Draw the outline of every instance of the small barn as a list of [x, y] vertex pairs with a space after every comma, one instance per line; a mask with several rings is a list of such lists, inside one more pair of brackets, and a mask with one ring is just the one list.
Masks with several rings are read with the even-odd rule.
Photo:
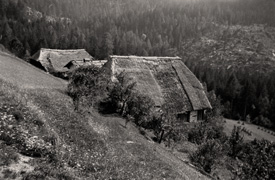
[[152, 98], [156, 107], [160, 107], [165, 104], [172, 108], [176, 113], [178, 120], [188, 122], [196, 122], [204, 119], [204, 111], [207, 109], [212, 108], [201, 84], [194, 74], [189, 70], [179, 57], [149, 57], [127, 56], [111, 56], [105, 66], [112, 71], [111, 72], [112, 80], [115, 80], [117, 74], [124, 72], [131, 77], [131, 79], [137, 83], [136, 88], [140, 93], [146, 94]]
[[52, 69], [58, 72], [65, 72], [69, 70], [69, 68], [67, 67], [73, 68], [76, 63], [78, 65], [86, 63], [88, 65], [93, 59], [93, 57], [84, 49], [61, 50], [59, 49], [49, 49], [41, 48], [38, 52], [33, 55], [30, 60], [30, 63], [48, 72], [51, 68]]

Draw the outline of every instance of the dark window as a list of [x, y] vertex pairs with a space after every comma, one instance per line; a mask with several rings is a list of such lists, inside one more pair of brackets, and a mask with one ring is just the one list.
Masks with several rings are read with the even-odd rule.
[[198, 117], [197, 115], [198, 120], [203, 120], [204, 118], [204, 110], [199, 110], [198, 113]]
[[181, 121], [188, 122], [190, 121], [190, 112], [186, 112], [186, 113], [177, 114], [177, 119]]
[[42, 70], [47, 71], [46, 69], [40, 62], [33, 59], [31, 59], [29, 60], [30, 64], [31, 64], [36, 67]]

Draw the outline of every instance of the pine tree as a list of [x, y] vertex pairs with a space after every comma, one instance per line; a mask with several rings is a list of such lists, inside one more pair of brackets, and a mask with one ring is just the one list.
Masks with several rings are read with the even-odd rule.
[[1, 17], [6, 16], [6, 12], [9, 2], [10, 1], [4, 0], [0, 0], [0, 15], [0, 19], [3, 19]]
[[270, 104], [269, 97], [266, 86], [263, 86], [258, 102], [258, 106], [260, 115], [264, 115], [262, 116], [266, 117], [268, 116]]
[[101, 53], [101, 57], [103, 58], [107, 58], [108, 56], [113, 54], [113, 50], [114, 48], [112, 35], [108, 32], [104, 34], [104, 37], [102, 46], [101, 51], [102, 49]]
[[9, 45], [11, 52], [15, 54], [17, 56], [21, 58], [23, 57], [24, 53], [24, 47], [22, 43], [16, 38], [14, 38], [14, 39], [10, 41]]
[[240, 83], [235, 74], [234, 72], [230, 77], [227, 82], [226, 89], [226, 93], [227, 97], [230, 102], [231, 110], [231, 117], [235, 116], [234, 115], [234, 102], [239, 96], [241, 91], [241, 87], [242, 88]]
[[243, 118], [245, 121], [247, 114], [250, 114], [252, 110], [252, 106], [255, 105], [256, 97], [256, 89], [255, 85], [251, 82], [250, 77], [246, 77], [248, 78], [242, 92], [243, 101], [244, 107]]
[[8, 23], [9, 22], [5, 22], [4, 27], [2, 33], [2, 37], [1, 44], [2, 42], [4, 46], [7, 47], [9, 46], [9, 43], [12, 38], [13, 32], [13, 31], [10, 27]]

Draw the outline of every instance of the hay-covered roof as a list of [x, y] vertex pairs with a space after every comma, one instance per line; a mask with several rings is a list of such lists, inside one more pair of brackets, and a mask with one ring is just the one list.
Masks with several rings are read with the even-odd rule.
[[155, 102], [156, 106], [160, 106], [164, 104], [168, 104], [178, 112], [183, 113], [188, 111], [205, 109], [212, 108], [207, 98], [202, 85], [196, 77], [184, 64], [179, 57], [149, 57], [127, 56], [110, 56], [107, 67], [111, 68], [112, 74], [112, 78], [114, 79], [116, 74], [123, 72], [127, 73], [137, 84], [136, 88], [140, 92], [149, 95]]
[[41, 48], [38, 52], [33, 55], [32, 58], [33, 59], [40, 62], [43, 66], [47, 69], [52, 65], [53, 68], [58, 71], [62, 71], [67, 70], [63, 67], [66, 65], [71, 61], [74, 60], [93, 59], [93, 57], [84, 49], [65, 50], [53, 49], [49, 49]]

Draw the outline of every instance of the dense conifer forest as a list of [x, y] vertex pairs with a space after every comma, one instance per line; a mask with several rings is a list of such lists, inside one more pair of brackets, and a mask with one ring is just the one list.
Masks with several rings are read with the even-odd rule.
[[201, 81], [206, 83], [208, 91], [215, 91], [216, 95], [220, 97], [224, 108], [223, 113], [225, 117], [245, 120], [268, 127], [274, 127], [275, 121], [275, 80], [274, 63], [275, 27], [275, 1], [271, 0], [144, 0], [119, 0], [113, 1], [105, 0], [0, 0], [0, 43], [17, 56], [26, 59], [41, 48], [54, 48], [61, 49], [84, 48], [97, 59], [105, 59], [109, 54], [128, 55], [180, 56]]

